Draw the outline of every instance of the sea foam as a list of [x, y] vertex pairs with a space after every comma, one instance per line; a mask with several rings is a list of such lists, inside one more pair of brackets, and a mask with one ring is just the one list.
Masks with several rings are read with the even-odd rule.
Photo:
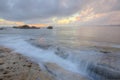
[[10, 37], [6, 36], [7, 37], [3, 36], [5, 37], [0, 40], [0, 45], [2, 45], [9, 48], [13, 49], [14, 51], [19, 53], [23, 55], [28, 57], [37, 63], [40, 64], [41, 60], [43, 62], [48, 62], [55, 63], [65, 69], [73, 72], [80, 73], [78, 69], [77, 65], [68, 60], [63, 59], [60, 57], [56, 55], [54, 50], [44, 50], [39, 48], [32, 45], [26, 41], [25, 41], [24, 37], [19, 36], [15, 37], [14, 35], [14, 37]]

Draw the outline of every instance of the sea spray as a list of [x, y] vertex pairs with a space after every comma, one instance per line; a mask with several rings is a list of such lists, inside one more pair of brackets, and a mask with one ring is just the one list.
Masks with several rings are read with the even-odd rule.
[[70, 70], [70, 71], [79, 73], [79, 71], [76, 65], [73, 63], [67, 60], [65, 60], [58, 56], [54, 54], [54, 51], [50, 50], [43, 50], [34, 46], [30, 44], [24, 40], [20, 38], [16, 39], [16, 37], [10, 37], [9, 40], [3, 40], [3, 44], [2, 45], [13, 49], [14, 50], [19, 53], [29, 57], [30, 58], [39, 63], [39, 61], [48, 62], [56, 63], [57, 64], [65, 69]]

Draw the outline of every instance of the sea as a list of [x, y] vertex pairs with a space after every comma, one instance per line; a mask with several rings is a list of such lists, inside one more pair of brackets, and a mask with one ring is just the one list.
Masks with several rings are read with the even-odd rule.
[[[16, 52], [17, 52], [25, 56], [29, 57], [29, 59], [37, 63], [41, 66], [42, 64], [40, 63], [47, 63], [45, 62], [55, 63], [66, 70], [83, 75], [88, 76], [92, 79], [95, 80], [101, 80], [101, 75], [99, 76], [94, 73], [92, 76], [89, 74], [93, 73], [88, 69], [91, 69], [91, 65], [103, 64], [103, 61], [100, 60], [106, 55], [103, 53], [109, 53], [109, 51], [100, 51], [102, 47], [103, 48], [109, 48], [118, 49], [120, 52], [120, 26], [95, 26], [89, 25], [91, 26], [54, 26], [53, 29], [42, 28], [38, 29], [17, 29], [10, 27], [6, 27], [2, 30], [0, 30], [0, 46], [4, 46], [10, 48]], [[116, 64], [119, 66], [120, 66], [120, 64]]]

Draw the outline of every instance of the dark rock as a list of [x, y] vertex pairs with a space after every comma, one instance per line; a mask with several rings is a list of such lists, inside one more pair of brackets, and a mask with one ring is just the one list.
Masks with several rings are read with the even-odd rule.
[[102, 50], [99, 52], [103, 53], [107, 54], [108, 53], [112, 53], [108, 51], [104, 51]]
[[28, 40], [36, 40], [32, 38], [30, 39]]
[[0, 58], [6, 57], [4, 55], [0, 54]]
[[4, 28], [0, 28], [0, 30], [4, 30]]
[[12, 27], [14, 28], [18, 28], [20, 27], [14, 26]]
[[23, 29], [27, 29], [31, 28], [27, 25], [24, 25], [19, 28]]
[[0, 69], [0, 72], [4, 71], [4, 69]]
[[31, 29], [40, 29], [40, 27], [32, 26]]
[[6, 67], [6, 69], [9, 69], [11, 67]]
[[59, 56], [64, 59], [68, 58], [69, 54], [63, 49], [58, 47], [55, 52], [55, 54]]
[[120, 71], [114, 69], [108, 66], [98, 65], [90, 65], [88, 68], [88, 72], [89, 76], [93, 78], [93, 80], [120, 80]]
[[36, 47], [39, 47], [43, 49], [47, 49], [52, 45], [46, 44], [39, 44], [37, 45], [36, 43]]
[[0, 80], [3, 80], [1, 77]]
[[8, 74], [10, 72], [6, 71], [2, 74]]
[[47, 29], [53, 29], [53, 26], [48, 26]]
[[29, 65], [26, 66], [31, 67], [33, 66], [29, 64]]
[[16, 62], [13, 62], [13, 64], [16, 64]]
[[39, 27], [26, 25], [21, 25], [23, 26], [13, 26], [13, 28], [24, 29], [41, 29]]
[[3, 65], [4, 63], [4, 61], [2, 60], [0, 60], [0, 65]]

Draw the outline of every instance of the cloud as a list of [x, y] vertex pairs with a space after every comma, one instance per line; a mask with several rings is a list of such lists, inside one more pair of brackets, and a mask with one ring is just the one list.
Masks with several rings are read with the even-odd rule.
[[[109, 18], [113, 22], [119, 19], [114, 19], [109, 16], [110, 14], [108, 13], [117, 12], [115, 11], [120, 11], [120, 0], [0, 0], [0, 18], [3, 19], [7, 20], [12, 21], [22, 22], [30, 24], [39, 23], [56, 24], [56, 23], [61, 24], [66, 24], [73, 23], [71, 24], [78, 23], [83, 23], [81, 24], [95, 22], [99, 21], [99, 23], [103, 22], [104, 20]], [[112, 17], [115, 14], [111, 14]], [[106, 22], [107, 24], [109, 23], [107, 22]]]
[[[115, 1], [111, 0], [107, 1], [106, 0], [94, 1], [96, 0], [91, 0], [91, 2], [85, 6], [78, 12], [77, 13], [66, 18], [60, 19], [59, 18], [56, 22], [59, 24], [71, 24], [71, 23], [79, 25], [83, 24], [86, 25], [118, 25], [120, 24], [119, 20], [120, 22], [120, 15], [119, 17], [120, 12], [119, 14], [120, 10], [120, 4], [119, 6], [120, 1], [118, 0], [113, 0]], [[71, 19], [72, 17], [72, 21]]]
[[3, 12], [0, 15], [0, 17], [5, 18], [3, 19], [14, 20], [23, 21], [31, 19], [35, 19], [40, 18], [42, 19], [47, 18], [54, 16], [67, 16], [72, 14], [79, 10], [81, 7], [81, 0], [75, 0], [77, 1], [71, 0], [1, 0], [0, 3], [1, 7], [0, 5], [0, 12]]
[[68, 24], [78, 22], [82, 22], [82, 23], [94, 20], [100, 18], [104, 16], [106, 16], [106, 14], [104, 13], [95, 13], [93, 9], [94, 8], [88, 8], [86, 9], [81, 11], [71, 16], [61, 19], [59, 19], [55, 18], [55, 20], [53, 17], [53, 21], [59, 24]]
[[10, 25], [24, 25], [26, 23], [23, 22], [11, 21], [6, 20], [2, 19], [0, 19], [0, 25], [7, 25], [5, 26]]

